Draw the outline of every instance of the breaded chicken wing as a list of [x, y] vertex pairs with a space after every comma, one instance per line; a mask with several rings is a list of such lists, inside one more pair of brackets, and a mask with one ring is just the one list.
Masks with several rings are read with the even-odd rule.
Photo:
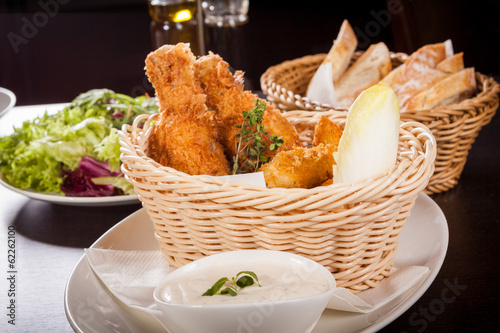
[[316, 146], [320, 144], [320, 143], [338, 145], [341, 137], [343, 133], [339, 126], [333, 122], [326, 116], [322, 116], [316, 125], [315, 128], [313, 140], [313, 145]]
[[337, 150], [337, 146], [329, 144], [326, 145], [321, 143], [318, 146], [310, 148], [296, 148], [292, 150], [280, 152], [269, 162], [264, 165], [259, 171], [263, 172], [267, 187], [272, 188], [312, 188], [321, 185], [333, 177], [333, 166], [335, 163], [333, 156], [333, 152]]
[[174, 168], [192, 175], [204, 174], [211, 175], [226, 175], [230, 173], [229, 164], [224, 153], [223, 146], [218, 142], [216, 129], [213, 124], [211, 112], [206, 109], [206, 97], [194, 79], [193, 65], [196, 58], [191, 52], [187, 45], [182, 43], [175, 45], [166, 45], [149, 54], [146, 60], [146, 73], [156, 92], [159, 102], [160, 115], [149, 138], [148, 155], [160, 164]]
[[168, 109], [170, 113], [180, 113], [185, 114], [186, 111], [201, 112], [205, 112], [205, 109], [193, 110], [186, 105], [192, 97], [192, 95], [202, 95], [198, 98], [207, 98], [202, 96], [203, 92], [197, 83], [194, 76], [193, 67], [196, 58], [186, 44], [180, 43], [175, 45], [165, 45], [148, 55], [146, 59], [146, 74], [153, 86], [161, 108]]
[[207, 175], [218, 176], [226, 175], [230, 173], [229, 164], [224, 154], [222, 147], [216, 139], [215, 132], [210, 119], [202, 115], [194, 120], [192, 116], [184, 115], [173, 115], [166, 113], [162, 113], [159, 122], [154, 126], [154, 131], [150, 137], [149, 156], [161, 164], [192, 175], [199, 175], [203, 174]]
[[[221, 142], [224, 146], [228, 157], [231, 158], [236, 155], [236, 143], [235, 136], [238, 131], [237, 126], [242, 124], [243, 120], [242, 112], [252, 110], [258, 97], [257, 95], [243, 89], [243, 73], [238, 71], [233, 75], [229, 69], [229, 65], [218, 55], [209, 52], [209, 55], [203, 56], [196, 60], [195, 65], [195, 76], [199, 85], [207, 96], [207, 106], [216, 112], [215, 117]], [[298, 134], [296, 130], [280, 112], [270, 104], [266, 102], [266, 111], [265, 111], [262, 124], [267, 127], [267, 132], [271, 135], [281, 136], [284, 142], [278, 151], [288, 150], [300, 145]], [[274, 155], [277, 151], [271, 151], [270, 156]], [[267, 146], [270, 142], [264, 142]]]

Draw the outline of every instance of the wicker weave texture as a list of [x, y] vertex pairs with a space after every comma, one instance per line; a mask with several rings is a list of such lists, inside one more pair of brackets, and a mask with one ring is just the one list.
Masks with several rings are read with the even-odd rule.
[[478, 85], [478, 94], [473, 98], [467, 99], [458, 104], [445, 106], [431, 110], [420, 110], [404, 112], [401, 116], [402, 121], [417, 121], [426, 125], [433, 133], [437, 142], [437, 155], [435, 164], [435, 173], [431, 178], [425, 192], [430, 194], [444, 192], [454, 187], [458, 182], [467, 160], [468, 154], [481, 129], [490, 122], [499, 106], [499, 98], [500, 86], [494, 79], [480, 73], [476, 73], [476, 78]]
[[[334, 275], [339, 286], [348, 288], [355, 293], [376, 286], [379, 281], [389, 275], [397, 248], [399, 234], [415, 202], [417, 196], [425, 187], [433, 172], [436, 149], [435, 139], [429, 130], [421, 124], [413, 122], [401, 124], [398, 164], [388, 174], [353, 185], [340, 185], [324, 186], [311, 189], [270, 189], [239, 183], [226, 183], [217, 178], [205, 176], [190, 176], [171, 168], [162, 166], [147, 157], [147, 138], [156, 116], [151, 116], [146, 122], [142, 130], [138, 124], [148, 116], [139, 116], [132, 126], [125, 126], [120, 133], [122, 170], [135, 189], [154, 224], [155, 234], [162, 252], [169, 262], [176, 266], [180, 266], [205, 256], [225, 251], [245, 249], [266, 249], [287, 251], [305, 256], [327, 267]], [[317, 113], [299, 111], [286, 114], [290, 121], [299, 128], [305, 143], [310, 142], [310, 135], [320, 116], [327, 115], [343, 128], [346, 114], [334, 111]]]
[[[423, 123], [431, 130], [437, 141], [437, 152], [435, 173], [431, 178], [424, 193], [430, 194], [443, 192], [452, 188], [458, 183], [472, 145], [483, 126], [487, 125], [495, 114], [499, 104], [500, 85], [492, 78], [476, 72], [476, 79], [478, 88], [475, 96], [459, 103], [430, 110], [418, 110], [402, 112], [401, 117], [402, 121], [415, 121]], [[270, 102], [279, 108], [286, 111], [297, 110], [324, 111], [335, 109], [329, 105], [316, 103], [304, 96], [309, 82], [326, 55], [318, 54], [287, 61], [269, 68], [261, 77], [261, 87]], [[393, 67], [404, 63], [408, 56], [403, 53], [391, 53]], [[356, 60], [362, 53], [358, 52], [353, 56], [352, 62]]]

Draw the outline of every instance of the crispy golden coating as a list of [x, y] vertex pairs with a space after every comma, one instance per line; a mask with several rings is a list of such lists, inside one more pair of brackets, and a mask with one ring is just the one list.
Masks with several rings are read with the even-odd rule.
[[321, 185], [333, 177], [333, 166], [335, 162], [333, 156], [333, 152], [337, 150], [337, 146], [329, 144], [319, 144], [318, 146], [310, 148], [304, 148], [300, 147], [292, 150], [279, 152], [270, 162], [268, 162], [259, 170], [263, 172], [267, 187], [272, 188], [280, 187], [281, 188], [311, 188]]
[[[192, 109], [186, 101], [192, 99], [192, 95], [202, 94], [202, 90], [197, 84], [194, 77], [193, 66], [196, 58], [186, 44], [181, 43], [174, 45], [165, 45], [148, 55], [146, 59], [146, 73], [155, 90], [161, 108], [168, 109], [170, 113], [180, 113], [184, 114]], [[198, 112], [205, 112], [202, 108], [201, 110], [192, 110]], [[202, 95], [198, 98], [205, 98]]]
[[[222, 59], [219, 55], [210, 52], [209, 55], [203, 56], [196, 60], [194, 66], [195, 77], [199, 86], [207, 96], [207, 105], [209, 109], [217, 110], [220, 118], [229, 118], [234, 117], [236, 112], [228, 107], [222, 107], [224, 103], [227, 103], [227, 93], [238, 94], [243, 91], [243, 72], [237, 71], [233, 75], [229, 69], [229, 64]], [[240, 117], [242, 112], [238, 112]], [[235, 101], [229, 101], [232, 103]]]
[[333, 178], [331, 178], [325, 181], [325, 182], [320, 185], [322, 186], [326, 186], [333, 185]]
[[[242, 112], [251, 110], [255, 107], [255, 102], [258, 96], [250, 92], [243, 89], [243, 73], [239, 70], [233, 75], [229, 69], [229, 65], [218, 55], [211, 53], [209, 55], [201, 57], [195, 61], [195, 75], [199, 85], [207, 96], [207, 106], [217, 112], [215, 117], [221, 141], [225, 148], [227, 154], [231, 159], [236, 153], [236, 146], [235, 135], [238, 131], [237, 126], [242, 124], [244, 118]], [[267, 127], [267, 132], [272, 135], [282, 136], [284, 143], [279, 150], [288, 150], [300, 145], [298, 134], [293, 126], [283, 117], [278, 109], [266, 102], [266, 110], [263, 119], [263, 125]], [[272, 151], [270, 156], [275, 155], [276, 151]], [[264, 143], [268, 145], [269, 141]]]
[[323, 115], [320, 119], [316, 125], [313, 140], [313, 145], [316, 146], [321, 143], [326, 144], [332, 144], [338, 146], [341, 137], [343, 133], [339, 126], [333, 122], [327, 117]]
[[212, 115], [205, 105], [206, 97], [195, 81], [193, 67], [195, 58], [186, 44], [178, 44], [174, 46], [166, 45], [149, 54], [146, 60], [146, 73], [156, 92], [160, 107], [160, 116], [149, 139], [148, 155], [160, 164], [174, 168], [192, 175], [204, 174], [211, 175], [226, 175], [230, 173], [229, 164], [224, 153], [223, 146], [217, 141], [217, 133], [212, 121]]
[[159, 122], [154, 126], [154, 131], [150, 137], [150, 149], [149, 156], [161, 164], [192, 175], [199, 175], [203, 174], [217, 176], [228, 175], [230, 171], [228, 162], [224, 154], [222, 146], [218, 143], [213, 126], [210, 119], [202, 116], [194, 120], [191, 116], [185, 115], [171, 115], [167, 113], [162, 113]]
[[282, 115], [280, 110], [271, 105], [270, 103], [266, 102], [267, 106], [263, 121], [263, 125], [267, 127], [270, 134], [275, 134], [278, 136], [282, 136], [284, 143], [278, 151], [282, 151], [292, 149], [298, 147], [303, 147], [299, 139], [299, 136], [294, 126]]

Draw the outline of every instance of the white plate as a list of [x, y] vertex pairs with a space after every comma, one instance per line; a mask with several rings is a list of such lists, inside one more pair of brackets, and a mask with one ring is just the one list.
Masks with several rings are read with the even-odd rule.
[[11, 91], [7, 89], [0, 87], [0, 117], [1, 117], [5, 114], [11, 109], [13, 108], [16, 102], [16, 98], [15, 94]]
[[[409, 218], [400, 236], [400, 246], [394, 262], [398, 267], [420, 265], [429, 267], [430, 271], [418, 288], [411, 291], [403, 302], [396, 306], [384, 307], [384, 311], [373, 314], [361, 314], [330, 310], [324, 312], [312, 333], [376, 332], [390, 323], [402, 314], [421, 297], [434, 280], [444, 261], [448, 244], [448, 229], [445, 217], [437, 204], [425, 194], [420, 194]], [[95, 275], [89, 266], [84, 254], [69, 277], [65, 292], [65, 309], [68, 320], [75, 331], [81, 333], [112, 331], [119, 332], [165, 332], [161, 325], [150, 315], [128, 307], [115, 298], [111, 294]], [[110, 248], [118, 250], [153, 250], [159, 248], [154, 236], [153, 225], [144, 209], [140, 209], [113, 227], [96, 241], [91, 247], [98, 248]]]
[[[57, 194], [45, 194], [33, 191], [20, 189], [6, 183], [0, 174], [0, 184], [11, 190], [23, 195], [32, 199], [39, 200], [61, 205], [82, 206], [111, 206], [135, 204], [140, 204], [137, 195], [128, 195], [104, 197], [69, 197]], [[23, 121], [30, 120], [42, 115], [46, 112], [50, 115], [62, 110], [68, 103], [59, 103], [57, 104], [37, 105], [16, 107], [9, 113], [5, 115], [0, 123], [0, 136], [5, 136], [13, 133], [13, 129], [21, 126]]]
[[103, 197], [70, 197], [57, 194], [45, 194], [33, 191], [19, 189], [7, 183], [0, 177], [0, 184], [13, 191], [32, 199], [48, 202], [55, 204], [74, 206], [113, 206], [135, 204], [139, 204], [140, 202], [137, 195], [127, 195]]

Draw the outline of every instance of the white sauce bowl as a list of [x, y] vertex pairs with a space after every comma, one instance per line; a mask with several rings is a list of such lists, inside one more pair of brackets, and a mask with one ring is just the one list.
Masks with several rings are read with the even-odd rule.
[[[311, 332], [335, 291], [336, 283], [332, 274], [323, 266], [302, 256], [280, 251], [254, 250], [244, 250], [222, 253], [203, 258], [179, 268], [169, 275], [156, 289], [154, 295], [155, 301], [163, 315], [162, 321], [172, 327], [171, 333], [185, 332], [190, 333], [222, 333], [226, 332], [235, 333], [298, 333]], [[170, 303], [166, 290], [178, 288], [176, 283], [184, 279], [188, 280], [197, 274], [203, 275], [206, 270], [214, 271], [221, 267], [232, 265], [239, 270], [246, 267], [258, 267], [257, 264], [268, 265], [283, 265], [285, 269], [283, 281], [291, 281], [295, 283], [292, 288], [299, 287], [299, 283], [305, 283], [298, 288], [306, 288], [312, 284], [317, 284], [319, 280], [326, 283], [325, 290], [315, 295], [283, 300], [275, 297], [279, 292], [274, 293], [268, 300], [242, 303], [234, 302], [238, 295], [228, 303], [205, 304], [200, 305]], [[312, 273], [315, 279], [299, 279], [299, 275], [305, 276]], [[217, 276], [222, 277], [227, 276], [230, 280], [233, 275], [228, 276], [227, 272], [218, 272]], [[263, 288], [265, 284], [256, 268], [253, 270], [258, 276]], [[209, 285], [201, 288], [205, 290], [211, 287], [215, 281], [210, 281]], [[233, 297], [217, 295], [203, 297]]]

